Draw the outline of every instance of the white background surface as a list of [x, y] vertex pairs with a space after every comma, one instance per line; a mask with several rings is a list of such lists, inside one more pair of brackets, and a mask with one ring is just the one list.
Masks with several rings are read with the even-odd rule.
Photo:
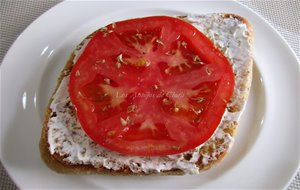
[[[256, 182], [255, 177], [254, 175], [252, 179], [246, 178], [242, 178], [245, 180], [250, 180], [254, 183]], [[263, 180], [269, 181], [273, 179], [271, 178], [267, 178], [272, 176], [265, 176], [265, 179]], [[76, 38], [80, 39], [80, 36], [76, 36], [76, 35], [74, 36], [69, 38], [69, 41], [72, 37], [72, 39], [76, 39]], [[256, 55], [259, 57], [263, 56], [259, 54], [263, 53], [263, 52], [257, 52], [256, 51]], [[286, 62], [288, 61], [287, 57], [280, 57], [285, 59], [283, 60]], [[262, 39], [262, 41], [267, 42], [269, 42], [267, 41], [271, 39], [269, 39]], [[281, 67], [280, 69], [280, 67], [278, 68], [273, 68], [278, 70], [275, 71], [280, 72]], [[19, 138], [20, 137], [23, 137], [23, 135], [26, 135], [26, 130], [25, 132], [24, 130], [25, 134], [20, 134]], [[46, 55], [50, 53], [50, 48], [48, 52], [46, 50], [46, 52], [45, 56]], [[82, 32], [78, 32], [77, 34], [84, 34], [83, 30]], [[66, 47], [72, 49], [73, 46], [74, 48], [73, 43], [70, 47]], [[20, 160], [16, 159], [14, 160], [17, 161], [22, 161], [21, 157]], [[93, 24], [90, 25], [92, 26], [87, 26], [87, 28], [92, 27]], [[271, 51], [269, 51], [266, 53], [271, 52], [269, 53], [275, 53]], [[252, 169], [254, 169], [253, 171], [254, 173], [252, 174], [255, 174], [255, 168]], [[42, 37], [37, 34], [36, 33], [37, 37]], [[26, 120], [26, 118], [23, 114], [24, 118], [22, 119]], [[243, 181], [243, 180], [241, 180], [240, 182], [242, 185]], [[263, 67], [262, 69], [261, 67], [260, 70], [264, 71]], [[274, 170], [277, 168], [268, 168], [270, 169], [274, 169]], [[47, 24], [43, 23], [46, 24], [43, 26], [47, 27]], [[294, 147], [299, 149], [299, 146], [297, 147], [298, 146]], [[4, 109], [3, 108], [3, 106], [1, 106], [1, 109]], [[297, 40], [293, 41], [297, 43]], [[1, 111], [1, 115], [3, 113], [2, 110]], [[295, 142], [297, 146], [297, 144], [299, 142]], [[274, 182], [274, 185], [276, 185], [276, 182]], [[263, 72], [262, 74], [264, 76], [265, 76]], [[55, 34], [55, 31], [52, 32]], [[258, 62], [259, 66], [261, 65]], [[26, 72], [26, 67], [25, 70], [24, 72]], [[234, 10], [230, 12], [236, 11]], [[2, 47], [1, 45], [1, 49], [2, 51]], [[56, 72], [58, 71], [54, 71], [52, 72]], [[286, 90], [290, 90], [292, 89], [288, 89]], [[289, 161], [291, 160], [287, 160], [285, 161]], [[60, 59], [59, 57], [56, 58]], [[293, 34], [293, 32], [291, 32], [292, 34]], [[0, 39], [3, 40], [3, 38]], [[66, 41], [68, 41], [67, 38]], [[54, 67], [53, 67], [54, 69], [56, 68]], [[30, 159], [30, 157], [27, 158]], [[268, 37], [271, 38], [273, 37]], [[276, 64], [276, 59], [275, 62]], [[290, 74], [292, 73], [287, 73]], [[2, 91], [1, 94], [2, 96]], [[298, 124], [299, 126], [299, 121]], [[283, 178], [285, 177], [284, 175]], [[273, 186], [276, 187], [278, 186]], [[292, 36], [294, 35], [292, 35], [290, 35]], [[19, 61], [21, 61], [20, 59]], [[263, 59], [262, 61], [264, 61]], [[279, 96], [278, 98], [280, 98]], [[291, 106], [293, 106], [292, 104]], [[271, 144], [270, 146], [272, 146]], [[29, 165], [28, 167], [30, 167]], [[282, 172], [284, 172], [283, 170]], [[2, 6], [1, 7], [2, 9]], [[297, 32], [297, 29], [296, 30]], [[297, 48], [297, 45], [296, 46]], [[265, 53], [267, 52], [264, 52]], [[1, 87], [2, 89], [2, 86]], [[38, 160], [37, 161], [38, 163]]]

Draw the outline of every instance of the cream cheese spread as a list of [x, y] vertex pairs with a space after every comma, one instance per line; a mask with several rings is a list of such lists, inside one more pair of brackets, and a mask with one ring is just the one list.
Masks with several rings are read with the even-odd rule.
[[[68, 90], [69, 76], [65, 76], [61, 82], [54, 96], [50, 106], [52, 114], [48, 122], [48, 140], [50, 152], [52, 154], [56, 153], [64, 157], [64, 160], [73, 164], [81, 164], [92, 165], [96, 168], [102, 167], [114, 170], [120, 170], [125, 167], [130, 169], [134, 173], [142, 172], [147, 173], [155, 173], [177, 169], [181, 170], [187, 174], [198, 174], [200, 170], [197, 164], [207, 165], [211, 161], [216, 160], [218, 155], [230, 149], [234, 139], [230, 134], [225, 132], [226, 128], [230, 127], [230, 122], [238, 120], [241, 112], [237, 112], [233, 113], [226, 111], [220, 124], [211, 138], [206, 142], [194, 149], [183, 153], [166, 156], [129, 156], [108, 150], [93, 142], [85, 133], [82, 129], [79, 122], [74, 114], [74, 109], [70, 100]], [[223, 18], [218, 14], [208, 14], [210, 15], [196, 16], [191, 15], [185, 18], [213, 41], [217, 47], [221, 48], [231, 63], [236, 76], [244, 76], [245, 68], [251, 59], [250, 52], [251, 48], [251, 44], [247, 41], [249, 33], [247, 26], [237, 19], [231, 18]], [[81, 46], [75, 50], [73, 62], [75, 63], [89, 40], [85, 40]], [[242, 83], [240, 77], [236, 77], [234, 95], [238, 98], [241, 90], [246, 90], [239, 87]], [[206, 146], [213, 146], [213, 153], [209, 154], [200, 151], [201, 148]], [[246, 102], [242, 102], [237, 98], [235, 98], [237, 102], [231, 102], [231, 104], [239, 103], [242, 108]], [[214, 146], [214, 141], [221, 141], [220, 145]]]

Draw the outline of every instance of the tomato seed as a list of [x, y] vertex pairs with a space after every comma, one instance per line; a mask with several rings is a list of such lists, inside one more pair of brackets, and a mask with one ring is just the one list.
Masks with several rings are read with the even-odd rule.
[[121, 117], [120, 118], [120, 122], [122, 126], [126, 126], [128, 124], [126, 120]]
[[202, 109], [196, 110], [193, 108], [191, 108], [193, 112], [197, 115], [199, 115], [202, 111]]
[[191, 98], [191, 100], [194, 100], [198, 102], [199, 103], [203, 102], [205, 99], [206, 98], [201, 97], [197, 97], [195, 98]]
[[130, 105], [129, 107], [128, 105], [127, 111], [128, 113], [135, 112], [137, 108], [137, 106], [135, 105]]
[[123, 59], [123, 55], [121, 54], [120, 53], [117, 57], [117, 62], [119, 62], [124, 63]]
[[164, 46], [164, 44], [160, 39], [156, 39], [155, 42], [163, 46]]
[[212, 73], [211, 68], [210, 70], [207, 66], [205, 70], [208, 75], [211, 75]]
[[75, 74], [76, 77], [79, 77], [80, 75], [80, 71], [78, 69]]
[[158, 85], [154, 84], [156, 85], [153, 85], [153, 89], [156, 90], [160, 89], [159, 88]]
[[172, 149], [178, 149], [176, 150], [180, 149], [180, 146], [176, 145], [171, 146]]
[[142, 34], [137, 33], [136, 35], [135, 33], [135, 37], [139, 38], [137, 39], [142, 39]]
[[113, 137], [111, 136], [115, 135], [115, 130], [110, 130], [112, 131], [108, 131], [107, 134], [108, 137]]
[[106, 78], [104, 79], [105, 83], [109, 85], [110, 83], [110, 79]]
[[166, 98], [163, 99], [163, 104], [166, 105], [170, 105], [172, 103]]
[[118, 69], [121, 67], [121, 63], [119, 62], [118, 63], [117, 61], [116, 66]]

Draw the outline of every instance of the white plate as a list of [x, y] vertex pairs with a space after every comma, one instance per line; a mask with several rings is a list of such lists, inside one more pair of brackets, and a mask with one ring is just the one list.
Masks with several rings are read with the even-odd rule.
[[[265, 21], [243, 6], [233, 1], [181, 2], [155, 2], [64, 2], [59, 4], [33, 22], [18, 38], [8, 52], [1, 66], [1, 160], [10, 175], [20, 188], [75, 188], [136, 189], [165, 188], [169, 189], [226, 188], [284, 188], [297, 170], [299, 163], [299, 106], [299, 65], [295, 56], [284, 41]], [[83, 176], [75, 176], [58, 174], [48, 169], [40, 158], [38, 144], [46, 105], [53, 90], [60, 71], [74, 47], [88, 34], [100, 27], [111, 22], [124, 19], [149, 15], [176, 15], [184, 13], [209, 13], [212, 12], [230, 12], [239, 14], [250, 20], [255, 32], [254, 53], [255, 61], [253, 86], [250, 96], [232, 151], [219, 165], [208, 171], [195, 176], [143, 177], [118, 177], [93, 175]]]

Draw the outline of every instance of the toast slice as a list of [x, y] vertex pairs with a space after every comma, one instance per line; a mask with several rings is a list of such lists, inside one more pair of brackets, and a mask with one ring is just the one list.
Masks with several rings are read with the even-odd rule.
[[192, 24], [213, 41], [213, 42], [224, 54], [232, 65], [235, 77], [235, 81], [234, 92], [221, 121], [213, 136], [207, 141], [196, 148], [176, 155], [148, 157], [123, 155], [106, 149], [95, 143], [84, 133], [76, 116], [76, 112], [70, 100], [68, 92], [68, 86], [69, 76], [73, 66], [91, 37], [94, 33], [85, 38], [77, 47], [71, 55], [64, 68], [58, 80], [57, 86], [50, 100], [45, 116], [40, 142], [40, 149], [41, 157], [50, 168], [57, 172], [63, 173], [82, 174], [90, 174], [94, 173], [116, 175], [171, 175], [196, 174], [202, 171], [210, 168], [222, 160], [224, 156], [228, 153], [232, 145], [238, 124], [239, 117], [245, 106], [249, 93], [252, 77], [252, 50], [253, 32], [251, 26], [248, 21], [240, 16], [232, 14], [215, 14], [177, 16], [180, 18]]

